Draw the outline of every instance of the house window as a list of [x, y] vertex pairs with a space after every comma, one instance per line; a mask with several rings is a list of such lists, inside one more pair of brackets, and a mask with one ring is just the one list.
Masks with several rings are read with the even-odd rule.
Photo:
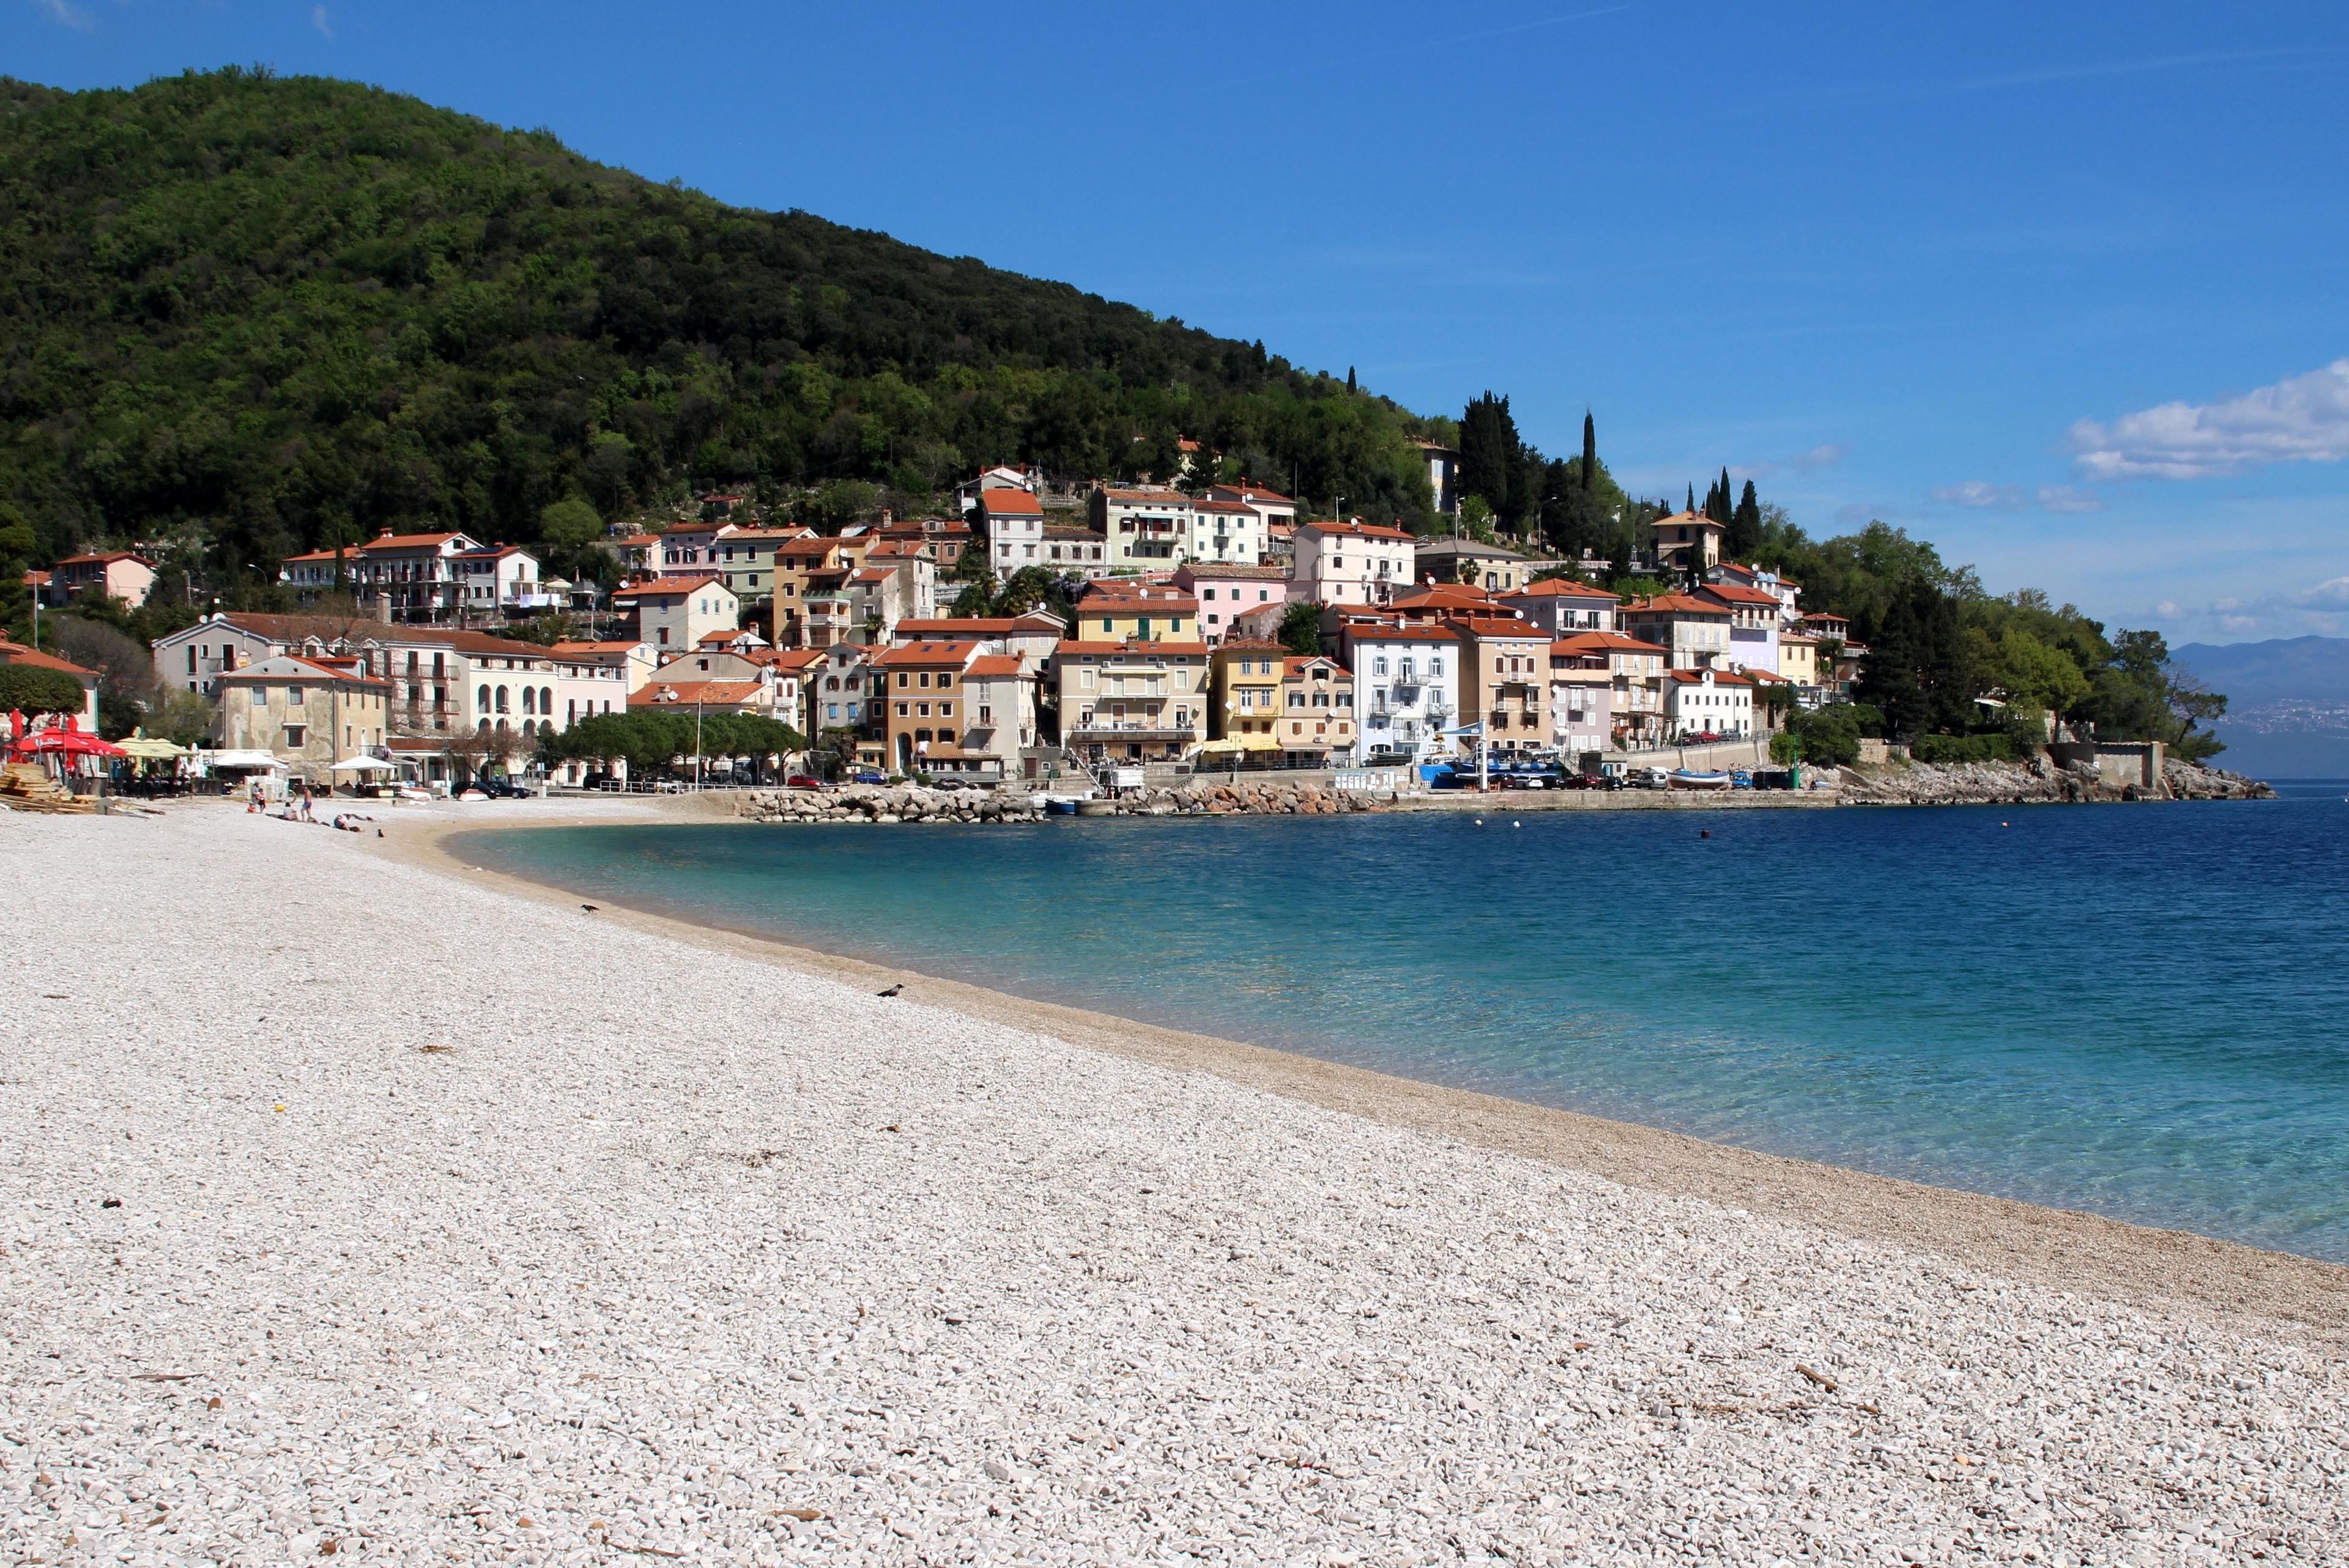
[[991, 722], [991, 708], [990, 705], [981, 704], [978, 710], [978, 722], [983, 726]]
[[953, 703], [949, 701], [945, 701], [938, 704], [938, 711], [941, 717], [949, 718], [953, 717]]
[[295, 750], [301, 749], [305, 745], [306, 727], [300, 725], [286, 725], [283, 730], [285, 748]]
[[900, 702], [895, 705], [896, 710], [896, 717], [903, 718], [910, 716], [910, 704]]

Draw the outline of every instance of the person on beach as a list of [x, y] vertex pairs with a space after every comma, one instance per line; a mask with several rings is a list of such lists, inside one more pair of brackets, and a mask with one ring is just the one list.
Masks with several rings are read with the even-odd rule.
[[305, 782], [301, 788], [299, 800], [298, 820], [306, 822], [316, 822], [313, 809], [313, 799], [310, 788]]

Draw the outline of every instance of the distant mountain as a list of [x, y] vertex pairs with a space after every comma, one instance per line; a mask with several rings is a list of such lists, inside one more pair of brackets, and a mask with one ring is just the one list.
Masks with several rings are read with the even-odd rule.
[[2214, 689], [2227, 694], [2234, 709], [2261, 707], [2285, 700], [2322, 704], [2349, 703], [2349, 638], [2311, 636], [2223, 645], [2188, 644], [2171, 648], [2172, 663], [2194, 674]]
[[2214, 727], [2228, 746], [2220, 765], [2263, 778], [2349, 777], [2349, 639], [2310, 636], [2235, 645], [2182, 645], [2172, 649], [2173, 664], [2230, 696], [2230, 711]]

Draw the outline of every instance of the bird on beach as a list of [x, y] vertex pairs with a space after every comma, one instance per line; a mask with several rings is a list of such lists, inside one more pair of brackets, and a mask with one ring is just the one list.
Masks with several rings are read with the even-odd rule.
[[898, 983], [892, 985], [875, 994], [881, 997], [895, 997], [901, 995], [904, 989], [903, 983]]
[[596, 913], [599, 907], [591, 903], [583, 903], [579, 906], [585, 913]]

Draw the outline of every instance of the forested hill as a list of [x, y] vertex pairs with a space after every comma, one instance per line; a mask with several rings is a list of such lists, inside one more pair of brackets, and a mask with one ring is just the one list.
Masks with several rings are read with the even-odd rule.
[[1237, 472], [1404, 519], [1426, 516], [1425, 478], [1406, 438], [1439, 428], [1332, 377], [1130, 306], [792, 212], [750, 211], [579, 158], [544, 132], [518, 132], [357, 84], [233, 69], [155, 80], [136, 89], [67, 93], [0, 78], [0, 492], [32, 521], [44, 557], [101, 540], [202, 534], [216, 571], [272, 573], [277, 555], [430, 519], [503, 540], [530, 540], [547, 504], [578, 495], [612, 517], [704, 487], [763, 488], [772, 496], [856, 480], [924, 497], [983, 464], [1026, 458], [1070, 476], [1171, 470], [1178, 435], [1207, 440]]

